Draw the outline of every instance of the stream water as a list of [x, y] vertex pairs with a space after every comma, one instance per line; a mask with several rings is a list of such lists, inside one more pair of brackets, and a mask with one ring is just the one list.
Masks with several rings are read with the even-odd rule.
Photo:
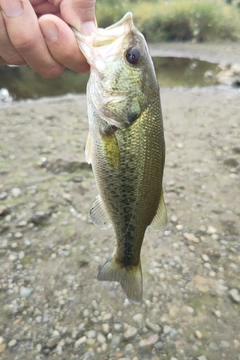
[[[83, 93], [85, 92], [89, 74], [79, 74], [67, 69], [57, 78], [53, 79], [44, 79], [26, 66], [22, 67], [12, 67], [2, 66], [0, 69], [0, 89], [7, 89], [9, 93], [14, 100], [62, 95], [68, 93]], [[195, 87], [212, 86], [215, 82], [215, 75], [219, 66], [208, 62], [191, 59], [170, 57], [154, 57], [153, 59], [160, 87]]]

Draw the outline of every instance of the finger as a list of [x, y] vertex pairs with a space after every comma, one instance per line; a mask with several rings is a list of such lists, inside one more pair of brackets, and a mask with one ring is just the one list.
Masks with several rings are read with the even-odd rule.
[[0, 64], [7, 64], [22, 65], [27, 63], [24, 60], [18, 53], [12, 45], [8, 36], [3, 18], [1, 11], [0, 13], [0, 55], [2, 59], [0, 60]]
[[58, 76], [63, 71], [64, 67], [53, 58], [48, 50], [47, 46], [39, 26], [37, 17], [31, 5], [28, 0], [1, 0], [1, 7], [6, 28], [9, 38], [13, 46], [16, 50], [31, 67], [42, 76], [49, 78]]
[[[44, 36], [50, 52], [52, 56], [57, 62], [62, 64], [66, 67], [78, 72], [84, 72], [89, 71], [89, 67], [84, 56], [79, 50], [77, 43], [76, 38], [73, 32], [70, 28], [64, 21], [57, 17], [53, 15], [43, 15], [39, 20], [39, 24], [42, 32]], [[55, 34], [56, 30], [58, 33], [58, 37], [56, 40]]]
[[95, 0], [50, 0], [56, 6], [60, 3], [60, 10], [63, 18], [68, 24], [73, 26], [82, 32], [86, 35], [90, 35], [91, 33], [96, 31], [95, 7]]

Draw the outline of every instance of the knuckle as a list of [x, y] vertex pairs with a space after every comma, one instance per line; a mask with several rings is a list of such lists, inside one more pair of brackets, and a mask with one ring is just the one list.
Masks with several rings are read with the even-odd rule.
[[34, 39], [29, 37], [25, 37], [23, 38], [17, 38], [15, 39], [15, 43], [14, 45], [18, 52], [19, 51], [21, 53], [32, 52], [36, 45], [36, 43]]

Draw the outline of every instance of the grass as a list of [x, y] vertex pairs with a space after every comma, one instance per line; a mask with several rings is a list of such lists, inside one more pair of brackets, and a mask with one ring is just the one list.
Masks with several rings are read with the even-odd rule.
[[222, 0], [196, 0], [140, 1], [111, 2], [108, 0], [100, 0], [97, 4], [97, 16], [99, 27], [105, 27], [115, 22], [121, 18], [126, 11], [133, 11], [135, 25], [141, 30], [149, 42], [172, 41], [188, 41], [193, 40], [197, 42], [221, 40], [240, 40], [240, 10]]

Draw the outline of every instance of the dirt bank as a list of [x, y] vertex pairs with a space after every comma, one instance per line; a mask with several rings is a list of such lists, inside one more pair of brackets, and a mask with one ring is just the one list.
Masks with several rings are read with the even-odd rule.
[[200, 355], [202, 360], [240, 360], [240, 200], [240, 143], [239, 90], [204, 89], [162, 89], [161, 93], [165, 127], [167, 151], [164, 186], [170, 224], [161, 232], [147, 231], [143, 247], [142, 258], [144, 282], [144, 298], [142, 306], [123, 306], [124, 296], [118, 285], [98, 282], [95, 278], [99, 267], [113, 251], [112, 231], [101, 231], [88, 221], [87, 213], [97, 193], [91, 170], [84, 160], [84, 148], [88, 129], [85, 96], [68, 96], [60, 98], [23, 102], [5, 106], [0, 109], [0, 177], [0, 357], [5, 360], [78, 359], [167, 359], [197, 359]]

